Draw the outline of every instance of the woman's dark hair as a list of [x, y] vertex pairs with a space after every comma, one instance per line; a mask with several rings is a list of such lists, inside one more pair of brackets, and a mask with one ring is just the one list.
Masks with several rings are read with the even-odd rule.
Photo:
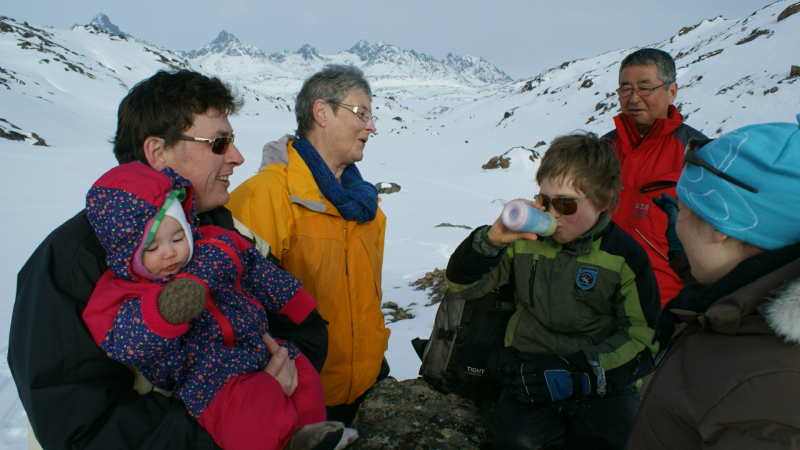
[[179, 136], [193, 124], [194, 116], [212, 110], [229, 115], [235, 114], [243, 104], [243, 100], [237, 97], [229, 85], [214, 77], [209, 77], [190, 70], [182, 70], [175, 72], [159, 71], [155, 75], [136, 84], [119, 105], [117, 132], [112, 141], [115, 156], [120, 164], [136, 161], [148, 164], [142, 146], [147, 137], [154, 136], [163, 138], [167, 147], [174, 145], [178, 140]]

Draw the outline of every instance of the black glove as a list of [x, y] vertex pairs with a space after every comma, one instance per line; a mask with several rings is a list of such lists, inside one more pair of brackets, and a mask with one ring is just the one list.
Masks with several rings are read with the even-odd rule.
[[520, 352], [515, 355], [516, 361], [499, 362], [499, 371], [500, 379], [506, 389], [514, 396], [517, 401], [524, 403], [549, 403], [571, 398], [586, 398], [593, 390], [593, 382], [594, 377], [569, 362], [567, 358], [585, 358], [582, 353], [570, 355], [566, 358], [548, 355]]
[[675, 256], [684, 251], [684, 248], [676, 233], [676, 223], [679, 211], [678, 210], [677, 198], [671, 196], [665, 193], [664, 193], [659, 197], [653, 197], [654, 204], [664, 211], [668, 218], [668, 222], [665, 234], [668, 244], [668, 252], [667, 256], [670, 260]]

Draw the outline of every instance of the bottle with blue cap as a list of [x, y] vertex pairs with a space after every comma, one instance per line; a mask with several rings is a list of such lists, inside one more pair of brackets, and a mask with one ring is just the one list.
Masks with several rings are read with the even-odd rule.
[[506, 227], [514, 231], [535, 233], [540, 236], [549, 236], [554, 233], [557, 225], [555, 217], [548, 213], [537, 209], [526, 203], [520, 200], [511, 200], [504, 208], [501, 215], [501, 220]]

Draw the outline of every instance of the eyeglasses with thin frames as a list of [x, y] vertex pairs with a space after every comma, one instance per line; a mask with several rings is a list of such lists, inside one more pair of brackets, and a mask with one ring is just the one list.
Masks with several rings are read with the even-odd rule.
[[658, 86], [652, 87], [644, 87], [634, 88], [629, 86], [625, 86], [621, 87], [616, 90], [620, 98], [627, 98], [631, 96], [633, 92], [637, 92], [640, 97], [646, 97], [651, 95], [657, 89], [665, 86], [671, 83], [664, 83]]
[[370, 110], [363, 107], [355, 106], [337, 102], [327, 102], [341, 106], [357, 115], [362, 121], [367, 122], [371, 120], [374, 122], [379, 119], [373, 115]]
[[738, 180], [714, 167], [699, 157], [696, 152], [701, 148], [714, 140], [715, 139], [690, 139], [683, 160], [683, 164], [690, 164], [707, 170], [713, 174], [733, 184], [753, 193], [758, 193], [757, 189], [743, 182]]
[[234, 135], [218, 137], [213, 139], [207, 139], [195, 137], [186, 136], [180, 135], [182, 136], [178, 136], [178, 140], [193, 141], [206, 143], [211, 145], [211, 149], [214, 154], [221, 155], [225, 153], [230, 145], [234, 143]]
[[537, 194], [534, 198], [536, 202], [545, 208], [545, 211], [549, 210], [551, 205], [559, 213], [563, 215], [571, 215], [576, 213], [578, 208], [578, 203], [584, 201], [587, 197], [582, 198], [577, 200], [572, 198], [550, 197], [541, 194]]

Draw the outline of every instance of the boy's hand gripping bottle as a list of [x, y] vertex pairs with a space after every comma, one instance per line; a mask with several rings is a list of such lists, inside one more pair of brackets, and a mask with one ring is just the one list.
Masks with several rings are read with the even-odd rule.
[[518, 200], [511, 200], [504, 208], [501, 215], [501, 220], [506, 227], [514, 231], [535, 233], [540, 236], [549, 236], [553, 234], [557, 226], [555, 217], [548, 213], [537, 209], [522, 201]]

